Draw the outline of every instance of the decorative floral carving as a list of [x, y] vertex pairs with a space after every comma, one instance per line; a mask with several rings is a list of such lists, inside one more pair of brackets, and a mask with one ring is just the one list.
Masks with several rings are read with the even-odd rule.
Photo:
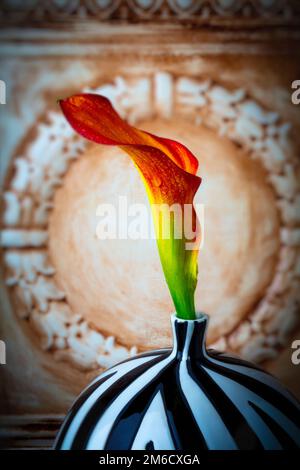
[[37, 0], [26, 2], [13, 2], [5, 1], [2, 10], [2, 16], [7, 21], [20, 20], [27, 21], [33, 18], [37, 21], [52, 21], [65, 20], [72, 21], [80, 19], [96, 18], [102, 21], [119, 19], [141, 20], [159, 20], [163, 21], [176, 19], [177, 21], [186, 20], [196, 23], [217, 19], [227, 21], [229, 16], [234, 20], [246, 18], [249, 22], [261, 17], [266, 21], [279, 18], [284, 23], [295, 17], [299, 12], [296, 2], [289, 0], [187, 0], [108, 0], [104, 2], [97, 0], [67, 0], [46, 2]]
[[129, 87], [128, 84], [122, 77], [116, 77], [114, 84], [108, 84], [95, 89], [85, 88], [84, 92], [101, 94], [107, 97], [122, 117], [128, 119], [132, 124], [140, 120], [148, 118], [151, 114], [152, 105], [151, 104], [151, 82], [150, 78], [139, 78], [133, 81]]
[[5, 254], [5, 262], [10, 272], [10, 276], [6, 280], [6, 284], [10, 286], [16, 285], [22, 279], [30, 283], [35, 282], [39, 274], [50, 276], [54, 274], [55, 270], [49, 263], [47, 259], [47, 253], [39, 251], [25, 251], [27, 252], [9, 250]]
[[[281, 216], [281, 247], [277, 268], [272, 281], [259, 305], [235, 330], [212, 345], [222, 350], [229, 348], [256, 362], [276, 357], [278, 348], [284, 344], [289, 334], [299, 320], [300, 295], [297, 286], [300, 274], [300, 222], [299, 218], [300, 186], [296, 176], [297, 160], [290, 147], [289, 134], [290, 124], [282, 122], [278, 114], [266, 110], [250, 98], [245, 89], [229, 90], [205, 78], [176, 77], [166, 72], [160, 72], [152, 77], [142, 77], [129, 80], [119, 77], [111, 84], [102, 85], [98, 88], [84, 90], [103, 94], [108, 97], [121, 115], [134, 123], [157, 114], [168, 119], [174, 112], [192, 115], [196, 124], [203, 121], [222, 136], [225, 132], [232, 141], [241, 145], [250, 158], [259, 160], [266, 169], [269, 181], [277, 198], [277, 206]], [[87, 369], [109, 366], [135, 353], [135, 349], [130, 350], [116, 343], [113, 337], [106, 338], [92, 327], [79, 315], [71, 311], [63, 292], [55, 286], [54, 271], [47, 258], [47, 223], [55, 188], [62, 184], [64, 175], [73, 159], [79, 157], [85, 147], [85, 142], [78, 139], [59, 113], [53, 112], [47, 116], [47, 121], [38, 126], [38, 136], [27, 148], [24, 154], [15, 159], [15, 172], [4, 194], [6, 206], [3, 217], [4, 226], [2, 240], [5, 250], [4, 260], [7, 267], [7, 284], [15, 291], [23, 306], [19, 311], [20, 315], [27, 318], [42, 338], [42, 346], [54, 352], [54, 357], [60, 360], [70, 360], [80, 368]]]

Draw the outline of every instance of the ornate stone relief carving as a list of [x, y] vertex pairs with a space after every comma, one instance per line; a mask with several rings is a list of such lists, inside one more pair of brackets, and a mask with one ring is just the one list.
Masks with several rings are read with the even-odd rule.
[[32, 0], [28, 2], [4, 2], [2, 17], [7, 20], [33, 21], [70, 21], [81, 19], [92, 18], [100, 20], [175, 20], [186, 20], [194, 22], [203, 22], [215, 19], [226, 22], [229, 16], [233, 19], [246, 18], [248, 22], [264, 16], [265, 21], [279, 20], [284, 23], [295, 19], [295, 15], [299, 13], [298, 1], [274, 0], [147, 0], [110, 0], [106, 1], [96, 0], [82, 0], [46, 1]]
[[[174, 76], [168, 73], [161, 72], [151, 76], [129, 79], [118, 77], [113, 82], [88, 91], [100, 93], [108, 97], [121, 115], [134, 124], [155, 114], [167, 119], [174, 113], [190, 113], [196, 125], [203, 123], [221, 135], [225, 135], [237, 145], [241, 146], [249, 157], [260, 162], [266, 169], [268, 180], [276, 196], [278, 210], [281, 217], [281, 246], [279, 260], [273, 279], [259, 305], [229, 335], [220, 337], [213, 346], [221, 350], [230, 349], [251, 360], [258, 362], [275, 357], [280, 347], [284, 345], [290, 333], [299, 321], [300, 231], [300, 182], [296, 175], [299, 169], [289, 138], [290, 124], [282, 121], [278, 114], [263, 108], [249, 96], [244, 89], [229, 90], [205, 77], [194, 78]], [[81, 369], [105, 368], [136, 353], [136, 348], [129, 349], [117, 343], [113, 337], [106, 337], [86, 321], [79, 312], [72, 311], [65, 298], [64, 293], [54, 284], [54, 268], [50, 265], [47, 253], [47, 226], [53, 198], [56, 188], [63, 184], [64, 177], [73, 160], [80, 158], [87, 144], [71, 130], [59, 112], [49, 112], [45, 121], [39, 123], [37, 135], [14, 160], [14, 172], [6, 187], [5, 194], [4, 228], [2, 240], [6, 270], [6, 282], [14, 296], [18, 299], [17, 314], [34, 328], [41, 340], [41, 346], [52, 353], [57, 360], [70, 360]]]

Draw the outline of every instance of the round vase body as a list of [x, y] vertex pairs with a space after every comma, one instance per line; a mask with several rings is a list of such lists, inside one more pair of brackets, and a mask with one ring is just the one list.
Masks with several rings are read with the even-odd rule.
[[300, 447], [300, 404], [275, 378], [248, 362], [205, 348], [205, 336], [208, 318], [202, 314], [197, 320], [188, 321], [172, 316], [173, 338], [173, 349], [158, 350], [136, 356], [111, 368], [94, 380], [77, 399], [66, 418], [55, 443], [55, 449], [132, 450], [207, 450], [262, 449], [274, 450]]

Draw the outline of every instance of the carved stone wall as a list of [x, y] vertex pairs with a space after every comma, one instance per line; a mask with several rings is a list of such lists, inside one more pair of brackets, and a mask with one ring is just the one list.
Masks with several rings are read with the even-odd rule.
[[[228, 90], [206, 77], [196, 79], [183, 76], [173, 77], [170, 73], [159, 72], [152, 76], [129, 80], [119, 77], [111, 83], [87, 90], [107, 96], [121, 115], [133, 123], [152, 117], [156, 113], [167, 119], [182, 107], [192, 115], [196, 125], [204, 123], [243, 148], [247, 154], [265, 167], [269, 183], [275, 193], [281, 220], [280, 236], [281, 246], [277, 266], [264, 297], [248, 318], [212, 345], [222, 350], [231, 350], [257, 362], [276, 357], [276, 348], [283, 346], [298, 321], [299, 292], [298, 288], [300, 259], [300, 187], [297, 178], [298, 160], [289, 137], [291, 123], [281, 121], [278, 112], [266, 110], [250, 97], [245, 89]], [[6, 283], [20, 300], [18, 315], [30, 323], [40, 336], [42, 348], [52, 351], [56, 359], [69, 359], [76, 365], [85, 369], [110, 366], [136, 352], [134, 345], [129, 350], [115, 343], [112, 335], [106, 338], [88, 324], [79, 312], [72, 312], [65, 299], [65, 294], [55, 284], [54, 278], [55, 270], [49, 262], [47, 252], [48, 238], [48, 218], [53, 206], [53, 196], [57, 187], [63, 185], [64, 176], [72, 162], [85, 152], [87, 144], [72, 132], [60, 112], [50, 112], [43, 121], [36, 124], [36, 136], [14, 160], [14, 174], [4, 194], [5, 208], [3, 219], [5, 226], [2, 233], [2, 245], [5, 249], [4, 260], [7, 270]]]
[[[51, 2], [32, 2], [16, 11], [6, 5], [1, 17], [11, 26], [1, 36], [1, 66], [7, 86], [7, 105], [1, 119], [3, 158], [2, 259], [4, 271], [1, 335], [8, 343], [8, 367], [2, 368], [5, 399], [3, 410], [13, 412], [63, 413], [76, 394], [97, 372], [145, 348], [133, 340], [124, 341], [113, 332], [105, 318], [75, 307], [68, 285], [53, 254], [53, 217], [66, 187], [84, 162], [95, 150], [71, 131], [56, 106], [56, 98], [81, 90], [102, 93], [108, 97], [123, 117], [138, 125], [174, 129], [176, 121], [188, 141], [198, 133], [212, 145], [221, 145], [239, 159], [238, 165], [256, 168], [260, 183], [273, 205], [269, 216], [271, 220], [269, 272], [258, 291], [245, 310], [235, 307], [235, 317], [220, 304], [217, 316], [212, 316], [209, 344], [222, 350], [232, 351], [271, 370], [298, 393], [299, 391], [289, 357], [290, 342], [299, 330], [299, 297], [300, 259], [299, 110], [290, 102], [290, 83], [300, 74], [296, 45], [291, 49], [291, 35], [281, 30], [277, 37], [266, 30], [249, 36], [241, 32], [216, 33], [173, 27], [167, 22], [175, 16], [180, 23], [219, 23], [226, 28], [235, 21], [246, 22], [249, 27], [262, 18], [274, 24], [296, 24], [298, 2], [214, 1], [183, 2], [177, 1], [140, 2], [128, 0], [104, 3], [87, 1]], [[170, 308], [163, 294], [161, 336], [153, 330], [157, 345], [165, 345], [169, 340], [166, 327]], [[113, 22], [127, 19], [134, 21], [139, 20], [153, 23], [141, 31], [139, 23], [114, 29]], [[49, 30], [24, 27], [30, 22], [55, 22]], [[140, 329], [148, 329], [146, 313], [142, 311]], [[159, 26], [162, 21], [168, 23], [163, 38]], [[126, 330], [130, 321], [124, 321], [120, 328]], [[233, 254], [233, 265], [237, 265], [238, 254]], [[24, 29], [13, 30], [18, 21]], [[57, 27], [57, 22], [66, 21], [62, 28]], [[260, 273], [254, 271], [254, 277], [259, 279]], [[69, 278], [77, 275], [70, 270]], [[101, 26], [94, 25], [95, 17]]]

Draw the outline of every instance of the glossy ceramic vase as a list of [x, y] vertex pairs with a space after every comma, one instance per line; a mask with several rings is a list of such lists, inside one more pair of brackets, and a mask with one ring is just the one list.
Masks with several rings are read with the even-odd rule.
[[296, 399], [271, 376], [249, 363], [212, 350], [206, 350], [205, 339], [208, 316], [201, 314], [197, 320], [181, 320], [172, 316], [173, 340], [173, 349], [158, 350], [137, 356], [119, 364], [103, 373], [86, 388], [71, 409], [64, 422], [55, 444], [56, 449], [126, 450], [131, 449], [163, 450], [240, 449], [282, 449], [300, 447], [300, 406]]

